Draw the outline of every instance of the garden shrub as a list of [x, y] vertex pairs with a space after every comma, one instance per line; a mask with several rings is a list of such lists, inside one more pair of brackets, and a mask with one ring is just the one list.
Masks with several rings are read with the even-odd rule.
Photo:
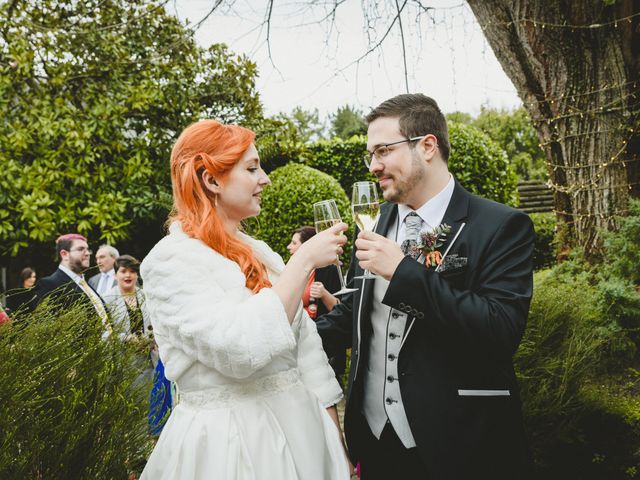
[[346, 193], [350, 196], [353, 183], [360, 181], [375, 181], [375, 176], [370, 174], [364, 162], [364, 157], [367, 152], [366, 145], [367, 140], [366, 136], [358, 135], [346, 140], [335, 138], [328, 140], [321, 140], [308, 146], [308, 154], [305, 164], [336, 178]]
[[619, 228], [617, 232], [605, 232], [606, 263], [603, 269], [606, 274], [616, 276], [628, 280], [636, 285], [640, 285], [640, 199], [633, 199], [630, 201], [629, 212], [627, 216], [619, 218]]
[[93, 479], [127, 478], [130, 472], [139, 472], [151, 447], [147, 424], [150, 385], [136, 380], [140, 373], [131, 360], [134, 353], [114, 335], [105, 341], [102, 337], [104, 327], [96, 315], [79, 304], [57, 315], [46, 300], [32, 314], [17, 316], [13, 322], [0, 327], [0, 351], [3, 355], [0, 375], [0, 430], [2, 437], [0, 452], [0, 478]]
[[[640, 412], [633, 410], [638, 406], [628, 388], [622, 396], [621, 377], [635, 361], [637, 349], [626, 328], [620, 322], [605, 293], [612, 284], [600, 281], [598, 272], [576, 257], [552, 269], [538, 272], [534, 275], [534, 291], [526, 333], [514, 360], [521, 387], [525, 421], [530, 438], [539, 479], [609, 479], [624, 478], [640, 452], [640, 432], [637, 421]], [[622, 446], [617, 439], [622, 434], [629, 442]], [[640, 318], [640, 308], [635, 311], [636, 318]], [[636, 394], [640, 383], [634, 380]]]
[[[350, 202], [337, 180], [326, 174], [305, 165], [291, 163], [275, 170], [270, 176], [272, 185], [265, 189], [262, 195], [262, 211], [259, 217], [246, 221], [246, 230], [252, 235], [264, 241], [275, 251], [287, 259], [289, 255], [286, 247], [289, 243], [294, 229], [304, 225], [314, 225], [313, 206], [315, 202], [330, 199], [335, 199], [344, 222], [350, 225], [350, 232], [354, 232], [350, 209]], [[343, 262], [347, 262], [350, 249], [350, 240], [345, 247], [345, 252], [342, 258]], [[347, 264], [343, 268], [346, 272]]]
[[268, 175], [274, 170], [291, 162], [300, 163], [306, 158], [306, 146], [301, 139], [294, 125], [289, 121], [274, 119], [270, 118], [266, 118], [261, 121], [256, 129], [256, 145], [260, 158], [262, 167]]
[[454, 176], [466, 189], [475, 194], [498, 202], [513, 206], [518, 205], [517, 177], [507, 158], [506, 153], [482, 131], [472, 126], [454, 122], [449, 122], [449, 131], [451, 150], [449, 161], [449, 169]]
[[551, 212], [535, 213], [528, 214], [533, 222], [536, 236], [534, 247], [533, 259], [534, 263], [534, 269], [539, 270], [554, 265], [556, 260], [554, 240], [555, 235], [556, 221], [555, 214]]

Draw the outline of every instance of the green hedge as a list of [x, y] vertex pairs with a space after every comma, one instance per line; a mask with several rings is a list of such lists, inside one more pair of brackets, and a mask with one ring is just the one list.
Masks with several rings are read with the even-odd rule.
[[[294, 229], [304, 225], [314, 225], [313, 206], [315, 202], [330, 199], [335, 199], [343, 219], [351, 228], [347, 235], [353, 232], [353, 223], [350, 211], [350, 202], [337, 180], [319, 171], [304, 165], [291, 163], [273, 171], [270, 175], [272, 185], [265, 189], [262, 196], [262, 211], [260, 216], [247, 222], [247, 232], [267, 243], [272, 248], [286, 259], [290, 256], [285, 248], [289, 243]], [[347, 245], [342, 260], [347, 263], [351, 245]]]
[[517, 183], [517, 175], [510, 164], [504, 151], [482, 131], [472, 126], [454, 122], [449, 122], [449, 130], [451, 149], [451, 154], [449, 160], [449, 169], [459, 182], [468, 190], [475, 194], [512, 206], [517, 206], [518, 202]]
[[359, 181], [375, 180], [375, 176], [370, 174], [364, 162], [364, 157], [367, 152], [366, 145], [367, 140], [366, 136], [359, 135], [346, 140], [335, 138], [328, 140], [321, 140], [308, 146], [306, 164], [323, 172], [338, 180], [345, 192], [350, 196], [352, 185]]
[[529, 215], [533, 222], [536, 236], [534, 248], [534, 269], [537, 270], [553, 266], [556, 260], [555, 247], [554, 243], [556, 224], [555, 214], [551, 212], [543, 213], [531, 213]]

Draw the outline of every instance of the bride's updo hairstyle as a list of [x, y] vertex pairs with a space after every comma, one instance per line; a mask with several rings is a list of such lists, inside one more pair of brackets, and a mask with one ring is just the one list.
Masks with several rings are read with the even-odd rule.
[[180, 222], [182, 230], [188, 235], [201, 241], [222, 255], [238, 264], [246, 278], [246, 286], [256, 294], [262, 288], [271, 286], [264, 266], [255, 256], [250, 246], [226, 232], [222, 221], [216, 210], [215, 195], [204, 186], [201, 174], [206, 170], [218, 182], [223, 185], [229, 173], [253, 142], [256, 135], [251, 130], [235, 125], [224, 125], [214, 120], [201, 120], [189, 126], [181, 133], [172, 150], [171, 157], [171, 173], [174, 203], [169, 222], [176, 220]]

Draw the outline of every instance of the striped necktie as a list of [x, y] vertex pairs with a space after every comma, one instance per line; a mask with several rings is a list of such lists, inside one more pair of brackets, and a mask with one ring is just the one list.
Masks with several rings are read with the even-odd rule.
[[408, 255], [415, 260], [423, 253], [417, 247], [417, 242], [422, 224], [422, 219], [416, 212], [411, 212], [405, 217], [406, 235], [405, 239], [401, 245], [401, 249], [405, 256]]
[[108, 316], [105, 308], [102, 302], [98, 296], [82, 277], [78, 284], [80, 286], [90, 299], [95, 309], [100, 317], [104, 322], [108, 322]]

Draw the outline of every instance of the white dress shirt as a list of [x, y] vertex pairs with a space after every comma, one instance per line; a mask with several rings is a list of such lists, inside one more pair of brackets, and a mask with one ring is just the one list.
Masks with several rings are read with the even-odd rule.
[[101, 272], [99, 282], [97, 286], [97, 292], [100, 296], [104, 298], [104, 295], [112, 289], [114, 285], [115, 275], [115, 271], [112, 269], [110, 269], [106, 272]]
[[[405, 411], [399, 387], [398, 360], [407, 321], [407, 314], [384, 305], [382, 302], [390, 282], [378, 277], [374, 283], [371, 319], [373, 329], [370, 346], [368, 364], [364, 377], [364, 390], [363, 413], [373, 434], [379, 439], [386, 422], [390, 422], [405, 448], [412, 448], [416, 446]], [[423, 221], [421, 230], [431, 230], [441, 223], [452, 196], [455, 184], [452, 176], [449, 181], [440, 192], [415, 211]], [[414, 210], [405, 205], [398, 205], [398, 214], [397, 223], [392, 224], [387, 232], [386, 237], [395, 241], [400, 245], [406, 238], [405, 217]]]

